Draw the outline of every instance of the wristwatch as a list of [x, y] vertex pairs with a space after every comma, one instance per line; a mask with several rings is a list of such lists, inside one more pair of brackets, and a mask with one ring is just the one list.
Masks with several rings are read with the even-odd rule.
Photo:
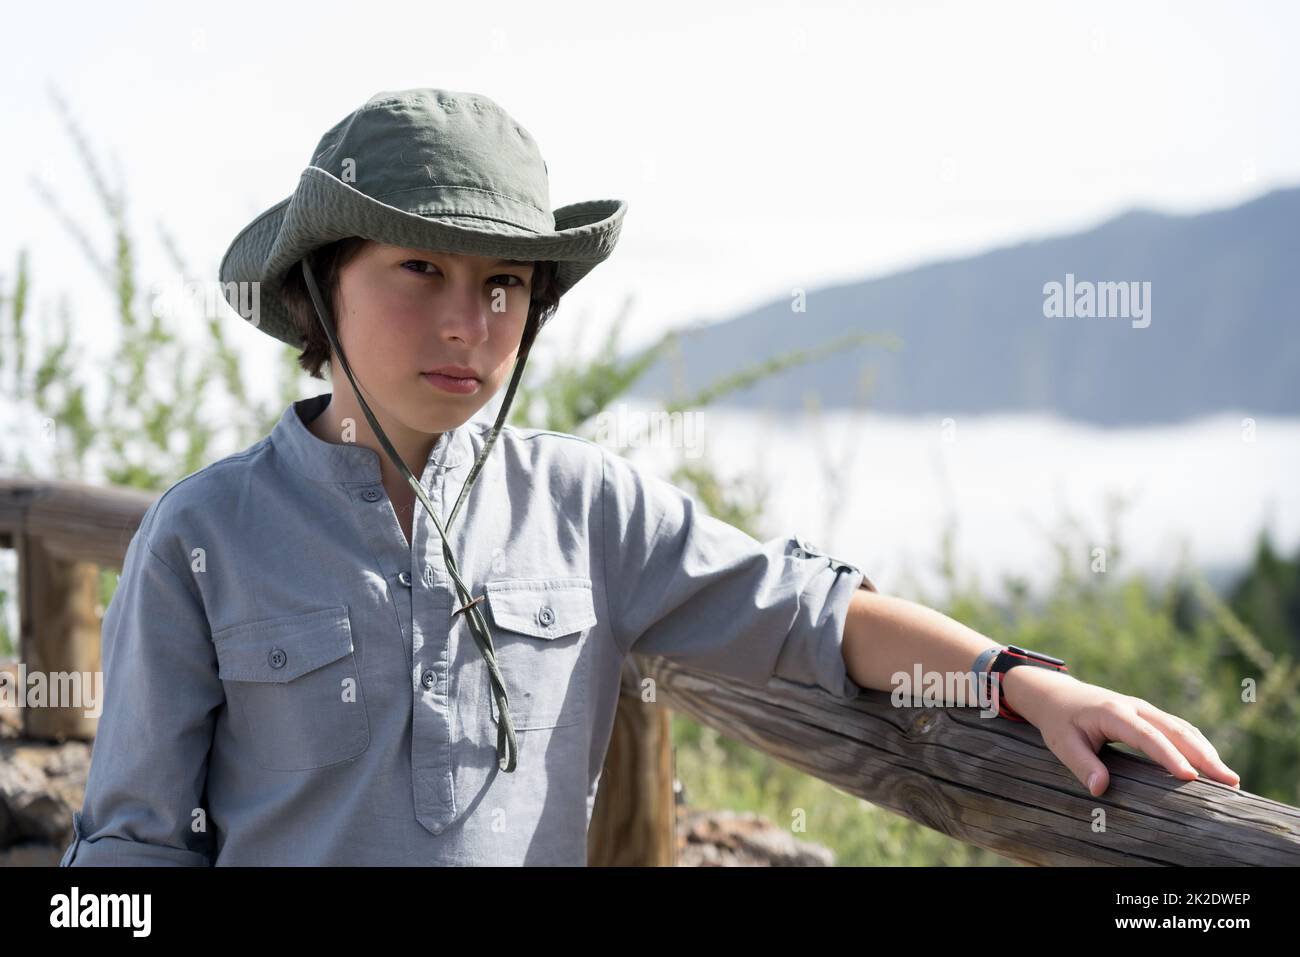
[[[1024, 665], [1045, 668], [1062, 672], [1069, 672], [1063, 660], [1014, 645], [1008, 645], [1004, 648], [994, 647], [987, 649], [976, 658], [972, 671], [977, 682], [997, 682], [999, 716], [1010, 720], [1024, 722], [1025, 720], [1008, 705], [1001, 691], [1002, 677], [1012, 668]], [[991, 695], [993, 690], [990, 684], [986, 684]]]

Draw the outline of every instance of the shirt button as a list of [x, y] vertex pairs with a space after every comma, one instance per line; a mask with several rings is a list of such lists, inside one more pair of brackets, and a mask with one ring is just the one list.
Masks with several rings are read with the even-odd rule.
[[365, 501], [374, 502], [380, 499], [383, 493], [377, 488], [369, 487], [362, 492], [362, 496]]
[[427, 690], [434, 686], [436, 679], [435, 673], [431, 668], [423, 672], [421, 679], [421, 683]]
[[281, 669], [287, 664], [287, 654], [282, 649], [274, 648], [268, 653], [268, 662], [273, 669]]
[[554, 621], [554, 611], [548, 606], [543, 606], [539, 612], [539, 620], [542, 625], [549, 627]]
[[411, 576], [407, 571], [403, 570], [398, 575], [399, 582], [406, 587], [411, 587]]
[[426, 585], [432, 587], [434, 583], [434, 568], [430, 565], [425, 565], [423, 571], [423, 580]]

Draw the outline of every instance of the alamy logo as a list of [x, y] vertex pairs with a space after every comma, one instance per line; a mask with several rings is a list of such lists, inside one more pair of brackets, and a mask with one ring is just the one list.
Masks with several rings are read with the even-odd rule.
[[10, 672], [0, 672], [0, 707], [11, 708], [27, 707], [36, 708], [81, 708], [85, 718], [98, 718], [102, 713], [103, 687], [103, 672], [56, 672], [28, 671], [25, 662], [19, 662], [16, 675]]
[[72, 886], [70, 894], [56, 894], [51, 899], [50, 925], [55, 928], [126, 927], [132, 928], [134, 937], [149, 937], [151, 925], [151, 894], [94, 894], [80, 895], [78, 886]]
[[1043, 286], [1044, 299], [1043, 314], [1049, 318], [1112, 318], [1131, 319], [1133, 328], [1146, 328], [1151, 322], [1151, 281], [1108, 282], [1076, 281], [1073, 273], [1066, 273], [1065, 284], [1052, 280]]

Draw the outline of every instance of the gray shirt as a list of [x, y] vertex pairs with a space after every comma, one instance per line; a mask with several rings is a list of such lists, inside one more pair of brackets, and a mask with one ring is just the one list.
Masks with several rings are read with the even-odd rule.
[[[759, 687], [776, 677], [852, 699], [862, 690], [847, 674], [840, 645], [854, 589], [876, 589], [860, 569], [791, 536], [762, 542], [702, 512], [692, 497], [587, 439], [551, 431], [504, 426], [449, 534], [461, 577], [484, 603], [517, 732], [518, 768], [507, 774], [498, 767], [496, 709], [486, 665], [458, 605], [436, 528], [418, 501], [409, 545], [381, 482], [379, 453], [359, 445], [324, 442], [305, 427], [329, 402], [329, 393], [290, 404], [268, 437], [179, 481], [150, 506], [132, 540], [103, 625], [104, 695], [84, 802], [60, 865], [584, 865], [588, 828], [629, 652], [657, 655]], [[473, 421], [440, 436], [419, 478], [444, 523], [491, 426]]]

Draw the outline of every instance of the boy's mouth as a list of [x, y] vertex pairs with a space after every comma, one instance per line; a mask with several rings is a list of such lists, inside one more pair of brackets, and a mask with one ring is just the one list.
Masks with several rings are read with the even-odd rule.
[[440, 390], [462, 395], [471, 394], [480, 388], [482, 382], [474, 375], [455, 375], [440, 371], [421, 372], [422, 378]]

